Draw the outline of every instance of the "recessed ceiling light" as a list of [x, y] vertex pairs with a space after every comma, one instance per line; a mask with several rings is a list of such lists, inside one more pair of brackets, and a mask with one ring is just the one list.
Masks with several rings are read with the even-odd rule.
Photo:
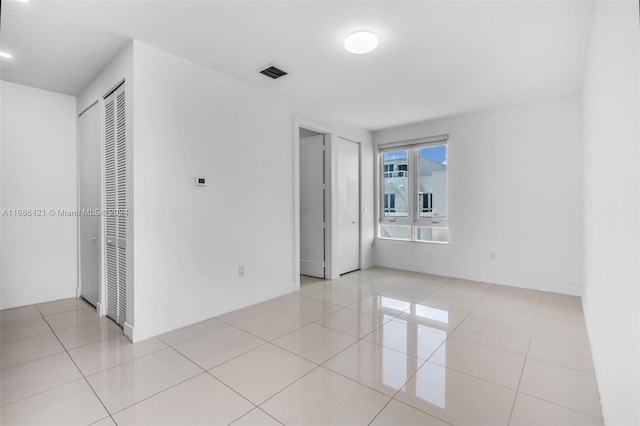
[[9, 59], [12, 58], [12, 55], [8, 53], [0, 51], [0, 56], [1, 58], [5, 58]]
[[345, 48], [348, 52], [356, 54], [365, 54], [370, 52], [376, 49], [379, 43], [378, 37], [373, 33], [369, 31], [358, 31], [351, 34], [345, 38], [344, 45]]
[[27, 3], [30, 1], [28, 0], [17, 0], [18, 2]]

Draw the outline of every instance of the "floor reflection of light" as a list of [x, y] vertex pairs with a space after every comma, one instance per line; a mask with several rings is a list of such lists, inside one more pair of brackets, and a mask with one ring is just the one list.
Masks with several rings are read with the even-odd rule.
[[396, 314], [388, 315], [390, 314], [384, 313], [383, 316], [383, 322], [385, 323], [395, 318], [396, 318]]
[[[382, 329], [383, 335], [383, 345], [389, 347], [394, 347], [394, 343], [398, 341], [398, 337], [403, 338], [405, 344], [406, 344], [408, 333], [407, 321], [399, 319], [395, 319], [390, 322]], [[400, 350], [407, 351], [405, 346], [405, 348], [397, 348]]]
[[[388, 347], [381, 349], [382, 362], [381, 363], [383, 384], [395, 388], [401, 385], [400, 381], [406, 380], [409, 360], [426, 359], [442, 344], [441, 350], [445, 350], [446, 331], [421, 324], [417, 326], [409, 326], [408, 321], [398, 316], [394, 318], [394, 312], [404, 312], [412, 309], [412, 303], [388, 297], [380, 296], [380, 307], [384, 309], [383, 317], [387, 320], [393, 319], [382, 328], [382, 345]], [[446, 370], [434, 364], [425, 364], [422, 368], [424, 372], [416, 384], [416, 396], [444, 409], [446, 401]], [[448, 325], [448, 311], [423, 305], [413, 305], [414, 310], [416, 316]], [[418, 358], [406, 357], [406, 363], [394, 362], [398, 354], [396, 350], [406, 353], [417, 354]], [[430, 366], [439, 367], [434, 369]]]
[[410, 308], [411, 304], [408, 302], [387, 297], [381, 297], [381, 305], [383, 308], [390, 309], [403, 312]]
[[420, 370], [418, 379], [416, 385], [416, 396], [421, 399], [432, 404], [444, 409], [446, 406], [446, 368], [430, 363], [426, 363]]
[[[421, 372], [416, 388], [416, 396], [430, 403], [442, 408], [446, 408], [446, 369], [435, 364], [427, 363], [422, 367]], [[430, 357], [434, 350], [438, 349], [440, 355], [446, 359], [446, 340], [447, 334], [445, 331], [430, 327], [418, 326], [418, 344], [419, 354], [426, 358]], [[447, 312], [435, 308], [423, 307], [428, 310], [424, 313], [431, 316], [425, 318], [433, 319], [442, 313], [448, 316]], [[448, 320], [448, 318], [444, 318], [440, 315], [440, 319]], [[416, 314], [418, 314], [418, 305], [416, 308]]]
[[407, 378], [407, 362], [397, 362], [401, 357], [401, 353], [387, 348], [381, 348], [382, 354], [382, 374], [383, 384], [384, 384], [394, 389], [400, 388], [405, 382]]
[[415, 308], [416, 316], [423, 318], [428, 319], [445, 324], [449, 323], [448, 311], [424, 305], [416, 304]]

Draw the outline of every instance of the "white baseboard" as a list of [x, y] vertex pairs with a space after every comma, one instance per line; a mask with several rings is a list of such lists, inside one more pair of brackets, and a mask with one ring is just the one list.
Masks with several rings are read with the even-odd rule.
[[70, 287], [68, 288], [59, 289], [33, 294], [27, 294], [15, 297], [6, 298], [0, 299], [0, 309], [6, 309], [23, 306], [48, 302], [63, 299], [77, 297], [77, 287]]
[[160, 320], [141, 325], [131, 325], [125, 322], [123, 329], [126, 337], [130, 339], [133, 343], [143, 340], [214, 317], [268, 300], [295, 291], [295, 283], [288, 283], [286, 285], [271, 289], [266, 292], [258, 294], [254, 294], [251, 300], [242, 300], [234, 299], [221, 302], [211, 306], [205, 311], [189, 312], [189, 314], [178, 317], [171, 317], [163, 316]]
[[96, 307], [97, 315], [100, 317], [104, 317], [106, 314], [106, 306], [98, 302], [96, 305]]
[[134, 337], [134, 329], [129, 323], [125, 322], [123, 328], [124, 335], [130, 340], [133, 342], [135, 342]]

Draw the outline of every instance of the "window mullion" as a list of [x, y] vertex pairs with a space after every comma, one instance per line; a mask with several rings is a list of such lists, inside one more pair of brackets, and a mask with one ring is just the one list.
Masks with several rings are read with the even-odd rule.
[[418, 205], [417, 207], [416, 197], [418, 185], [417, 180], [418, 173], [417, 164], [417, 149], [412, 147], [409, 151], [409, 189], [407, 197], [409, 201], [408, 209], [409, 211], [409, 221], [411, 225], [411, 229], [412, 241], [416, 238], [415, 232], [416, 218], [418, 217], [417, 212]]

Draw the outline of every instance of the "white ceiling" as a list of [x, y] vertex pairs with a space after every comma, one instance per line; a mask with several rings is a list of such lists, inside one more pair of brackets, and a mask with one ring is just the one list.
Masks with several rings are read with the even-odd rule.
[[[580, 92], [590, 31], [593, 3], [585, 1], [337, 1], [92, 1], [32, 1], [27, 4], [4, 0], [2, 4], [1, 47], [15, 55], [13, 60], [0, 62], [1, 79], [74, 95], [131, 39], [136, 39], [230, 75], [251, 85], [277, 93], [367, 129], [373, 130], [491, 107]], [[351, 55], [341, 47], [344, 37], [359, 28], [376, 32], [380, 38], [380, 48], [367, 55]], [[291, 74], [275, 81], [258, 74], [257, 69], [274, 62]]]

